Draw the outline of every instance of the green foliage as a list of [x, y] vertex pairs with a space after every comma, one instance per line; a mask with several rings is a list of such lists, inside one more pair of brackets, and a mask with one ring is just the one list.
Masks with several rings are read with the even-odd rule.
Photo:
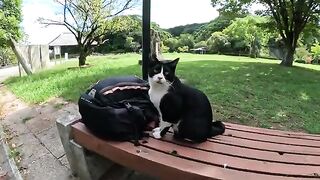
[[311, 51], [313, 55], [313, 63], [318, 64], [320, 63], [320, 43], [316, 43], [311, 47]]
[[311, 50], [312, 54], [316, 57], [320, 57], [320, 43], [315, 44], [317, 43], [315, 43], [311, 48]]
[[[60, 4], [62, 9], [63, 21], [49, 19], [39, 18], [39, 20], [42, 24], [51, 25], [63, 25], [74, 35], [76, 40], [77, 40], [79, 52], [79, 66], [82, 66], [86, 64], [86, 57], [90, 55], [95, 49], [98, 46], [105, 43], [108, 39], [108, 36], [113, 34], [115, 32], [120, 32], [124, 31], [128, 27], [125, 25], [135, 22], [132, 18], [125, 16], [122, 18], [117, 18], [118, 15], [131, 8], [135, 2], [135, 0], [115, 0], [111, 1], [99, 0], [67, 0], [63, 1], [55, 1]], [[134, 25], [129, 26], [134, 28]]]
[[178, 47], [178, 52], [183, 52], [181, 53], [185, 52], [188, 52], [189, 51], [189, 47], [187, 46], [181, 46], [183, 47]]
[[274, 29], [277, 29], [280, 36], [285, 44], [286, 52], [287, 52], [280, 65], [288, 66], [292, 66], [294, 52], [297, 46], [299, 37], [303, 31], [306, 25], [312, 23], [319, 26], [319, 22], [320, 0], [314, 0], [313, 1], [307, 0], [280, 0], [276, 1], [268, 0], [220, 0], [211, 0], [213, 6], [219, 8], [218, 10], [223, 14], [243, 14], [254, 3], [259, 3], [265, 5], [266, 9], [260, 12], [261, 15], [271, 16]]
[[211, 2], [214, 7], [218, 7], [218, 10], [219, 14], [230, 18], [232, 19], [244, 17], [249, 14], [248, 7], [251, 3], [251, 0], [211, 0]]
[[221, 31], [231, 24], [231, 19], [227, 18], [223, 16], [220, 16], [218, 17], [212, 21], [211, 21], [208, 23], [203, 25], [194, 33], [196, 38], [196, 41], [205, 41], [209, 39], [212, 33], [217, 31]]
[[174, 38], [168, 38], [168, 39], [164, 41], [164, 45], [168, 47], [169, 48], [169, 52], [173, 52], [176, 51], [179, 46], [179, 42], [178, 39]]
[[310, 50], [312, 45], [317, 42], [320, 42], [320, 24], [317, 25], [317, 23], [311, 23], [307, 24], [303, 31], [301, 35], [301, 40], [300, 42], [305, 45], [306, 45], [309, 50]]
[[14, 40], [18, 40], [21, 39], [22, 33], [21, 34], [20, 24], [22, 20], [21, 9], [22, 0], [0, 0], [0, 48], [2, 48], [6, 46], [9, 39], [11, 36]]
[[258, 16], [248, 16], [244, 18], [238, 18], [234, 20], [232, 24], [223, 30], [223, 33], [227, 35], [232, 43], [232, 47], [235, 49], [240, 49], [244, 51], [249, 54], [253, 57], [258, 57], [261, 46], [261, 44], [263, 45], [267, 45], [267, 43], [272, 34], [271, 34], [267, 31], [259, 26], [262, 23], [266, 22], [267, 20], [266, 18]]
[[125, 49], [126, 47], [127, 52], [138, 52], [138, 50], [140, 46], [140, 44], [136, 42], [132, 41], [135, 39], [132, 37], [128, 36], [126, 39], [126, 41], [124, 45]]
[[178, 26], [171, 28], [170, 28], [166, 30], [174, 36], [180, 36], [182, 34], [193, 34], [195, 32], [201, 27], [207, 24], [208, 23], [193, 23], [195, 24], [190, 24], [186, 25]]
[[306, 48], [304, 47], [300, 47], [296, 49], [295, 56], [295, 61], [297, 62], [301, 62], [305, 63], [306, 62], [306, 58], [310, 56], [310, 54]]
[[164, 53], [168, 53], [170, 48], [164, 45], [162, 45], [161, 48], [161, 52]]
[[194, 47], [195, 43], [194, 37], [190, 34], [180, 34], [180, 36], [178, 37], [173, 37], [169, 38], [163, 42], [164, 46], [168, 47], [170, 49], [167, 51], [172, 52], [176, 52], [174, 51], [182, 52], [186, 52]]
[[11, 48], [6, 47], [2, 47], [2, 49], [0, 46], [0, 67], [3, 66], [5, 66], [11, 64], [16, 64], [17, 62], [17, 61], [16, 57]]
[[142, 43], [142, 36], [141, 17], [136, 15], [132, 15], [128, 16], [119, 16], [115, 17], [111, 20], [110, 24], [114, 24], [116, 25], [114, 29], [113, 30], [111, 25], [107, 35], [108, 40], [104, 45], [99, 47], [96, 51], [104, 53], [117, 52], [131, 52], [135, 51], [136, 52], [138, 50]]
[[221, 32], [214, 32], [211, 37], [207, 40], [208, 50], [209, 52], [214, 53], [219, 53], [219, 54], [223, 52], [227, 52], [230, 47], [230, 42], [229, 44], [228, 37], [226, 35]]
[[201, 41], [197, 43], [194, 45], [194, 48], [199, 48], [203, 47], [207, 48], [207, 42], [205, 41]]
[[193, 48], [195, 43], [194, 41], [194, 37], [190, 34], [181, 34], [179, 37], [178, 42], [178, 46], [180, 47], [187, 46], [188, 48], [189, 49]]
[[[135, 15], [125, 15], [123, 16], [119, 16], [112, 19], [113, 23], [115, 23], [117, 28], [109, 31], [107, 35], [108, 41], [102, 46], [97, 49], [98, 52], [106, 53], [115, 52], [137, 52], [140, 47], [141, 49], [142, 41], [142, 21], [141, 16]], [[167, 46], [166, 42], [171, 42], [168, 39], [172, 38], [172, 35], [168, 32], [160, 28], [158, 24], [151, 22], [151, 28], [157, 32], [158, 32], [161, 40]], [[170, 46], [172, 47], [172, 51], [176, 50], [177, 47]], [[162, 42], [161, 46], [164, 44]]]

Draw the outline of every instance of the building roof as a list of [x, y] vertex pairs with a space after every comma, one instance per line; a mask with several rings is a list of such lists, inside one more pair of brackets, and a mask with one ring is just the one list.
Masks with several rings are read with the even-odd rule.
[[50, 42], [49, 41], [49, 46], [73, 46], [78, 44], [74, 35], [73, 34], [68, 32], [69, 33], [63, 33], [58, 36], [55, 38]]

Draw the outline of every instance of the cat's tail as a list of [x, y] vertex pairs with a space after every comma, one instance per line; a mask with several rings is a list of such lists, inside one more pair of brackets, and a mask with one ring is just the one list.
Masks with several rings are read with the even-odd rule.
[[213, 136], [222, 135], [225, 131], [225, 125], [220, 121], [214, 121], [213, 123], [212, 121], [212, 126], [211, 137]]

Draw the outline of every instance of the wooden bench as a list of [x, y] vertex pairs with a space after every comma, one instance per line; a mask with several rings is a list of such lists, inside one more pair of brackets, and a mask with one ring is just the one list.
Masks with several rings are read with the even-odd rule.
[[58, 119], [57, 124], [61, 139], [67, 155], [72, 171], [82, 179], [99, 179], [104, 174], [105, 179], [126, 179], [132, 170], [161, 179], [211, 179], [262, 180], [266, 179], [270, 180], [279, 179], [320, 179], [320, 135], [315, 135], [280, 131], [243, 126], [234, 124], [226, 123], [226, 131], [224, 135], [211, 138], [207, 142], [199, 144], [191, 144], [174, 140], [170, 133], [160, 140], [149, 138], [140, 142], [143, 145], [135, 147], [131, 142], [119, 142], [105, 141], [93, 136], [82, 123], [69, 117]]

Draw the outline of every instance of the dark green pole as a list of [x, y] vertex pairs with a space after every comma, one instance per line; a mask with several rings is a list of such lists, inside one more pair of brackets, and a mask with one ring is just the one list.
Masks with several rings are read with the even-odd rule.
[[143, 15], [142, 28], [142, 35], [143, 39], [142, 44], [142, 71], [143, 79], [146, 80], [148, 79], [148, 73], [147, 73], [149, 57], [150, 53], [150, 13], [151, 5], [150, 7], [151, 2], [150, 1], [152, 0], [143, 0], [143, 10], [142, 17]]

